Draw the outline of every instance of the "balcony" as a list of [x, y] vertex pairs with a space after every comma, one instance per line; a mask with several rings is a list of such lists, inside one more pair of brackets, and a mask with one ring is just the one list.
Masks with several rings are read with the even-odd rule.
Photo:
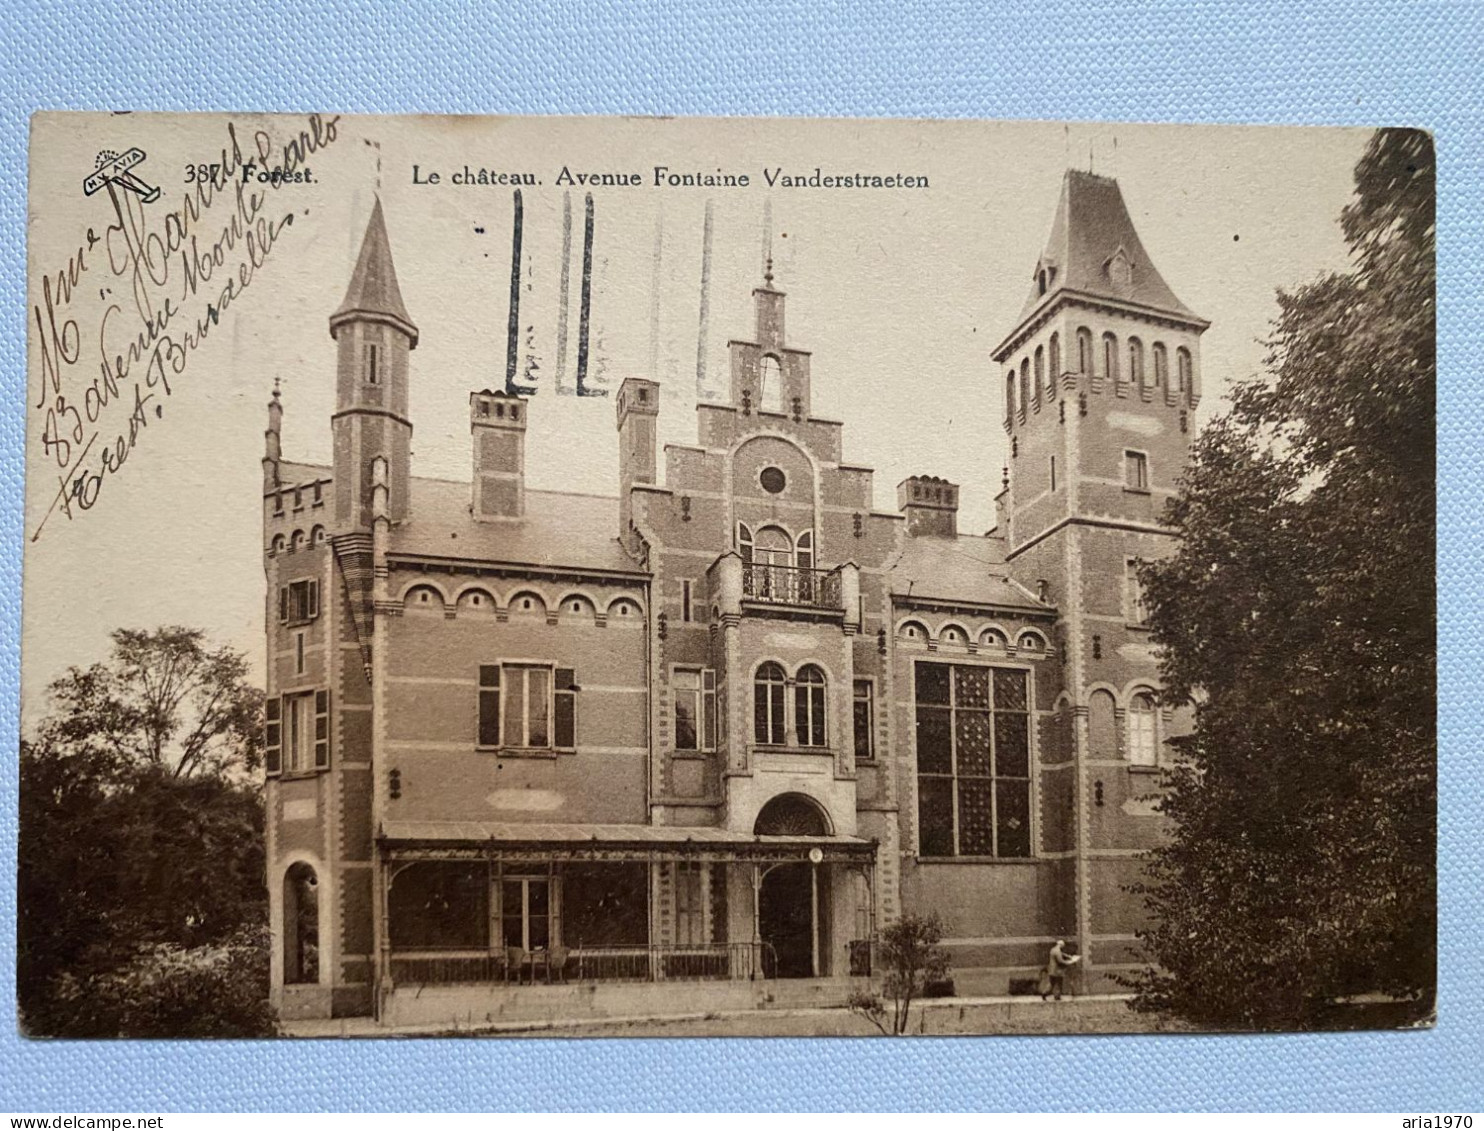
[[835, 612], [843, 610], [840, 571], [761, 563], [742, 563], [743, 600], [768, 604], [808, 608]]

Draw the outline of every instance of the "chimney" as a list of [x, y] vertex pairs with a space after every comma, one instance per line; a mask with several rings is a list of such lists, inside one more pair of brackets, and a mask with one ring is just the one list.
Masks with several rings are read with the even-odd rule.
[[630, 490], [635, 484], [654, 484], [656, 480], [656, 437], [660, 387], [655, 381], [630, 377], [622, 382], [616, 404], [620, 465], [621, 536], [626, 534], [631, 511]]
[[957, 532], [958, 485], [934, 476], [912, 476], [898, 484], [898, 508], [906, 517], [908, 534], [915, 536], [922, 535], [955, 536]]
[[526, 403], [521, 397], [500, 391], [483, 390], [470, 395], [470, 418], [473, 455], [472, 512], [476, 520], [483, 521], [522, 517], [525, 510], [524, 468], [524, 442], [527, 422]]

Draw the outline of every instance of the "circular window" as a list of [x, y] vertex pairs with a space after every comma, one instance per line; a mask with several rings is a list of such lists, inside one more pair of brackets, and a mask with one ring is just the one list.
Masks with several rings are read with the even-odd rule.
[[777, 467], [767, 467], [760, 472], [760, 484], [768, 492], [774, 494], [782, 493], [786, 485], [786, 478], [783, 472]]

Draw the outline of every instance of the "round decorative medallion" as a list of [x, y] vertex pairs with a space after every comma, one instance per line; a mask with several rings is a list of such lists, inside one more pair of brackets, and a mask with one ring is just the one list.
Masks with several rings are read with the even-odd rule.
[[760, 485], [768, 492], [774, 494], [782, 493], [786, 485], [786, 478], [782, 470], [776, 467], [767, 467], [762, 470], [759, 477]]

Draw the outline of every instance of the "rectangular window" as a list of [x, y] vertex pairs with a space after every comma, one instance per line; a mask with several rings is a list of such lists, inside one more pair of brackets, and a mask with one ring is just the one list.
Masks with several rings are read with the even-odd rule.
[[1055, 456], [1050, 456], [1050, 491], [1057, 491], [1057, 477], [1056, 460]]
[[551, 899], [550, 880], [546, 878], [527, 878], [505, 877], [500, 884], [501, 893], [500, 908], [501, 938], [504, 946], [529, 951], [544, 949], [551, 944]]
[[682, 583], [682, 620], [689, 623], [693, 618], [692, 609], [692, 582], [685, 579]]
[[921, 662], [916, 669], [915, 688], [919, 801], [919, 854], [924, 857], [972, 856], [1018, 858], [1030, 857], [1030, 727], [1027, 673], [1022, 670]]
[[504, 746], [518, 748], [544, 748], [550, 746], [550, 724], [551, 708], [550, 683], [551, 669], [546, 667], [506, 665], [502, 671]]
[[315, 768], [316, 722], [315, 692], [283, 696], [283, 738], [285, 770], [291, 773], [306, 772]]
[[319, 582], [315, 580], [301, 580], [279, 588], [279, 618], [281, 623], [303, 623], [316, 619], [319, 614]]
[[855, 756], [857, 761], [868, 761], [874, 759], [874, 686], [872, 680], [855, 680], [854, 685], [854, 711], [853, 716]]
[[1149, 490], [1148, 465], [1147, 457], [1144, 453], [1132, 451], [1125, 451], [1125, 485], [1128, 490], [1145, 491]]
[[379, 383], [378, 356], [378, 347], [374, 344], [368, 344], [366, 348], [366, 382], [374, 385]]
[[704, 865], [698, 862], [681, 862], [676, 865], [674, 896], [675, 910], [675, 941], [681, 945], [698, 945], [706, 942], [704, 920], [703, 879], [702, 872]]
[[571, 750], [575, 748], [576, 683], [574, 669], [556, 668], [547, 665], [508, 664], [479, 666], [477, 745], [484, 748], [545, 749]]
[[303, 674], [305, 670], [305, 633], [301, 631], [295, 634], [295, 668], [296, 674]]
[[674, 699], [675, 745], [676, 750], [714, 750], [716, 745], [716, 694], [715, 673], [713, 669], [679, 668], [674, 671], [673, 683]]
[[1138, 625], [1146, 624], [1148, 618], [1148, 611], [1138, 573], [1141, 563], [1136, 559], [1131, 559], [1126, 562], [1125, 580], [1126, 614], [1129, 624]]

